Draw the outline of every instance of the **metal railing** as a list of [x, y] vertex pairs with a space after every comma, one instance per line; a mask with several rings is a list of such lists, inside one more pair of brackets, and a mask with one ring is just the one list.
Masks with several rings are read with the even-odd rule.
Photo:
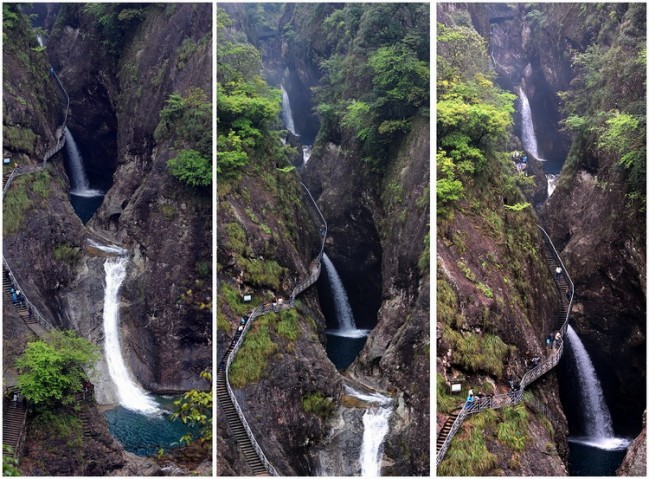
[[[541, 226], [537, 225], [543, 234], [544, 243], [561, 266], [563, 272], [569, 283], [570, 293], [565, 319], [560, 329], [562, 339], [558, 345], [557, 350], [553, 349], [549, 357], [534, 368], [526, 372], [520, 382], [520, 389], [509, 393], [475, 400], [473, 405], [465, 406], [454, 422], [437, 455], [436, 463], [438, 467], [445, 455], [455, 434], [468, 414], [474, 414], [489, 409], [495, 409], [516, 404], [522, 400], [525, 387], [552, 369], [558, 364], [563, 352], [565, 337], [574, 296], [574, 284], [571, 279], [566, 268], [547, 233]], [[559, 290], [561, 303], [563, 306], [563, 293]]]
[[53, 69], [50, 64], [50, 69], [60, 89], [64, 95], [66, 103], [64, 111], [63, 120], [62, 124], [57, 129], [57, 144], [52, 148], [47, 151], [44, 156], [42, 163], [44, 164], [53, 156], [64, 147], [65, 143], [65, 138], [64, 131], [66, 127], [70, 101], [67, 92], [63, 86], [61, 80]]
[[304, 291], [318, 280], [321, 270], [321, 260], [326, 239], [327, 230], [327, 226], [323, 216], [316, 204], [308, 188], [302, 183], [300, 183], [306, 191], [321, 219], [324, 230], [319, 231], [322, 238], [321, 250], [315, 260], [317, 264], [316, 268], [305, 280], [295, 286], [288, 301], [281, 303], [277, 302], [264, 304], [258, 306], [252, 310], [240, 335], [236, 343], [227, 358], [225, 366], [225, 384], [229, 396], [246, 433], [258, 456], [266, 469], [271, 475], [275, 476], [279, 475], [274, 467], [267, 458], [256, 440], [253, 432], [250, 427], [230, 385], [229, 380], [229, 369], [244, 341], [246, 334], [257, 317], [270, 313], [276, 313], [293, 308], [295, 304], [295, 297]]
[[25, 290], [21, 288], [17, 281], [15, 276], [11, 270], [5, 258], [3, 256], [3, 267], [7, 270], [9, 278], [12, 283], [12, 286], [17, 290], [21, 291], [21, 294], [24, 298], [24, 302], [31, 310], [33, 317], [47, 330], [51, 330], [56, 329], [50, 322], [45, 319], [35, 306], [27, 297], [24, 292]]

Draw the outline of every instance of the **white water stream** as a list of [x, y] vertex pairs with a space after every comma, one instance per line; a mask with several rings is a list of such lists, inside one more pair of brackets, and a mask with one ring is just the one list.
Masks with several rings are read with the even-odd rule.
[[119, 289], [126, 275], [126, 266], [129, 260], [125, 257], [108, 258], [104, 264], [106, 276], [103, 317], [105, 340], [104, 345], [106, 361], [111, 379], [116, 387], [120, 404], [126, 408], [144, 414], [153, 414], [160, 413], [157, 403], [135, 382], [127, 368], [122, 355], [119, 336], [119, 306], [120, 302]]
[[[343, 283], [331, 261], [325, 253], [323, 253], [323, 264], [332, 289], [336, 312], [336, 317], [339, 328], [336, 332], [328, 331], [328, 333], [343, 335], [348, 334], [355, 334], [357, 331], [354, 318]], [[353, 336], [357, 338], [362, 336]]]
[[532, 156], [540, 161], [546, 161], [539, 157], [537, 141], [534, 128], [530, 105], [527, 97], [521, 85], [519, 88], [519, 96], [521, 103], [522, 127], [522, 140], [524, 147]]
[[559, 177], [559, 175], [555, 174], [548, 174], [547, 176], [546, 174], [547, 182], [547, 188], [548, 198], [550, 197], [555, 190]]
[[288, 130], [293, 134], [297, 136], [295, 129], [289, 98], [287, 93], [282, 84], [280, 86], [282, 94], [282, 117], [285, 125]]
[[303, 165], [307, 164], [310, 158], [312, 150], [310, 145], [304, 145], [302, 146], [303, 156]]
[[44, 45], [44, 43], [42, 37], [40, 35], [36, 35], [37, 41], [40, 47], [43, 47]]
[[567, 338], [573, 351], [577, 370], [577, 374], [583, 402], [581, 410], [585, 419], [586, 438], [573, 438], [574, 442], [579, 442], [603, 449], [618, 449], [625, 448], [630, 442], [626, 439], [614, 437], [611, 417], [603, 395], [601, 385], [589, 356], [579, 337], [572, 327], [568, 325]]
[[90, 184], [85, 171], [83, 163], [83, 159], [79, 151], [76, 143], [67, 126], [64, 130], [65, 138], [65, 147], [69, 160], [71, 176], [70, 180], [71, 184], [71, 189], [70, 194], [75, 196], [90, 197], [103, 196], [103, 191], [90, 189]]
[[127, 250], [116, 245], [104, 245], [97, 242], [90, 238], [88, 238], [88, 242], [91, 247], [98, 249], [107, 253], [118, 255], [124, 255], [127, 251]]

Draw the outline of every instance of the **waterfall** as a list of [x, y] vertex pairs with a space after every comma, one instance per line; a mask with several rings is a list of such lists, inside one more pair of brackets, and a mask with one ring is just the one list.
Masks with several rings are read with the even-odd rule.
[[559, 178], [559, 175], [555, 174], [550, 174], [546, 175], [548, 187], [547, 186], [548, 198], [552, 195], [552, 194], [556, 188], [557, 183]]
[[614, 437], [611, 417], [604, 398], [602, 388], [591, 360], [582, 342], [572, 327], [568, 325], [567, 332], [567, 338], [570, 344], [574, 356], [580, 390], [583, 401], [581, 408], [585, 421], [586, 439], [575, 441], [585, 443], [602, 449], [618, 449], [626, 447], [630, 441]]
[[106, 281], [103, 316], [105, 341], [104, 345], [106, 362], [108, 366], [110, 376], [116, 387], [120, 404], [126, 408], [140, 413], [151, 414], [160, 412], [156, 403], [132, 378], [127, 368], [122, 355], [119, 338], [119, 289], [126, 275], [126, 265], [128, 261], [127, 257], [108, 258], [104, 264], [106, 276]]
[[349, 332], [356, 331], [356, 327], [353, 315], [344, 286], [333, 264], [326, 254], [327, 253], [323, 253], [323, 262], [329, 282], [331, 286], [334, 299], [337, 320], [340, 332]]
[[44, 43], [42, 37], [40, 35], [36, 35], [37, 41], [40, 47], [43, 47], [44, 45]]
[[385, 436], [389, 430], [389, 419], [392, 413], [392, 407], [372, 407], [368, 408], [363, 417], [363, 422], [364, 428], [360, 459], [361, 467], [361, 476], [366, 477], [379, 477], [381, 470], [381, 462], [383, 450], [382, 446]]
[[380, 473], [384, 439], [389, 430], [389, 419], [392, 413], [392, 399], [376, 392], [364, 393], [346, 384], [344, 384], [346, 394], [358, 398], [369, 405], [362, 418], [364, 428], [360, 456], [361, 476], [368, 477], [379, 477]]
[[303, 156], [303, 165], [306, 165], [311, 155], [311, 146], [309, 145], [304, 145], [302, 146]]
[[124, 255], [127, 251], [127, 250], [118, 246], [114, 245], [103, 245], [97, 242], [90, 238], [86, 239], [92, 248], [95, 248], [107, 253], [117, 255]]
[[531, 110], [528, 99], [525, 94], [522, 85], [519, 89], [519, 95], [521, 104], [522, 126], [522, 141], [525, 148], [534, 158], [540, 161], [546, 161], [539, 157], [537, 142], [532, 117]]
[[285, 125], [288, 130], [294, 135], [298, 136], [295, 130], [294, 122], [291, 109], [289, 98], [287, 93], [282, 84], [280, 86], [282, 94], [282, 117]]
[[90, 189], [90, 185], [83, 164], [83, 159], [80, 153], [72, 135], [67, 126], [64, 130], [65, 138], [65, 147], [69, 160], [71, 179], [71, 189], [70, 194], [77, 196], [90, 197], [103, 196], [102, 191]]

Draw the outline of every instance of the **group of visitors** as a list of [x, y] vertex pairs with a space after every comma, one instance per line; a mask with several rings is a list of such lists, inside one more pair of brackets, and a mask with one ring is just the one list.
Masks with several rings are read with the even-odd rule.
[[527, 153], [516, 150], [512, 154], [512, 158], [515, 164], [517, 172], [527, 175], [528, 159]]

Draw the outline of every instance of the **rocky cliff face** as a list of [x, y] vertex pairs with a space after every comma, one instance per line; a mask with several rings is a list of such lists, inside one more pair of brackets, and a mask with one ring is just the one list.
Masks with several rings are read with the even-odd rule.
[[646, 411], [643, 416], [643, 427], [641, 432], [634, 440], [629, 447], [625, 457], [620, 467], [616, 472], [616, 475], [621, 476], [642, 476], [646, 475], [647, 468], [646, 453], [647, 455], [646, 440]]
[[[89, 155], [88, 171], [108, 176], [105, 183], [116, 187], [108, 193], [96, 219], [85, 228], [69, 204], [69, 184], [60, 154], [52, 158], [45, 171], [22, 176], [11, 187], [4, 207], [10, 206], [18, 219], [9, 226], [5, 213], [4, 254], [26, 295], [56, 327], [74, 330], [99, 345], [103, 342], [102, 316], [105, 256], [88, 247], [87, 239], [123, 244], [130, 252], [129, 280], [123, 285], [122, 337], [126, 338], [124, 352], [137, 377], [147, 389], [163, 392], [205, 387], [197, 373], [211, 366], [211, 223], [211, 194], [184, 186], [170, 176], [165, 165], [176, 145], [174, 132], [163, 138], [153, 139], [159, 112], [172, 92], [184, 94], [193, 86], [204, 90], [208, 99], [211, 88], [211, 5], [151, 6], [142, 11], [139, 23], [130, 29], [119, 52], [108, 52], [107, 40], [94, 17], [79, 4], [60, 9], [46, 51], [71, 98], [70, 127], [79, 143], [106, 153]], [[24, 40], [23, 50], [5, 51], [4, 62], [16, 62], [11, 75], [4, 75], [5, 124], [27, 125], [37, 136], [18, 131], [15, 142], [5, 141], [5, 155], [14, 157], [22, 164], [36, 164], [54, 143], [54, 132], [62, 117], [59, 96], [48, 75], [46, 53], [29, 50], [36, 45], [36, 40]], [[42, 474], [102, 475], [111, 474], [150, 475], [160, 473], [160, 467], [129, 455], [110, 436], [100, 411], [95, 406], [85, 411], [94, 434], [80, 439], [78, 462], [65, 463], [59, 447], [53, 455], [51, 445], [35, 431], [30, 440], [29, 473]], [[97, 386], [99, 400], [112, 404], [116, 398], [100, 382]], [[18, 210], [11, 201], [24, 193], [28, 199]], [[144, 88], [141, 78], [152, 78], [151, 88]]]
[[[627, 168], [623, 168], [618, 155], [601, 148], [602, 137], [593, 128], [589, 132], [576, 132], [568, 160], [561, 173], [560, 186], [543, 208], [543, 217], [557, 242], [575, 283], [576, 299], [573, 309], [574, 326], [591, 355], [599, 374], [616, 429], [631, 434], [637, 434], [645, 402], [646, 283], [645, 212], [633, 198], [633, 177]], [[642, 81], [644, 70], [639, 75], [612, 63], [624, 61], [644, 38], [645, 10], [639, 7], [618, 8], [608, 13], [608, 17], [591, 22], [590, 38], [595, 47], [619, 53], [607, 61], [599, 68], [624, 70], [630, 82]], [[576, 79], [570, 93], [583, 96], [584, 108], [578, 113], [586, 115], [593, 111], [600, 115], [644, 114], [644, 107], [638, 114], [636, 105], [645, 101], [641, 90], [630, 90], [623, 84], [606, 75], [606, 83], [596, 88], [602, 95], [592, 96], [588, 86]], [[630, 153], [633, 148], [628, 145], [621, 154]], [[580, 43], [575, 41], [575, 48], [580, 49]], [[609, 24], [609, 17], [618, 20]], [[634, 65], [634, 56], [627, 60]]]
[[[185, 5], [175, 8], [149, 7], [141, 23], [129, 30], [118, 56], [96, 45], [102, 34], [94, 17], [81, 9], [69, 6], [50, 39], [53, 63], [61, 65], [61, 77], [72, 100], [71, 128], [78, 128], [80, 137], [108, 153], [102, 168], [115, 171], [113, 185], [89, 227], [94, 236], [126, 246], [134, 255], [122, 290], [126, 305], [121, 311], [129, 362], [140, 382], [148, 389], [156, 391], [177, 391], [201, 386], [197, 373], [211, 364], [211, 331], [209, 311], [203, 306], [211, 303], [210, 283], [199, 265], [210, 265], [211, 198], [208, 191], [199, 191], [181, 184], [167, 173], [166, 162], [174, 156], [174, 133], [156, 141], [153, 134], [159, 120], [159, 113], [171, 92], [186, 94], [191, 87], [210, 91], [211, 75], [211, 12], [208, 6]], [[88, 330], [100, 329], [101, 302], [86, 302], [103, 278], [102, 262], [86, 260], [77, 277], [78, 290], [71, 289], [67, 296], [67, 309], [74, 312], [76, 324], [89, 320]], [[141, 78], [151, 78], [150, 88], [144, 88]], [[141, 332], [136, 335], [128, 335], [133, 329]], [[178, 364], [173, 368], [163, 367], [169, 364]]]

